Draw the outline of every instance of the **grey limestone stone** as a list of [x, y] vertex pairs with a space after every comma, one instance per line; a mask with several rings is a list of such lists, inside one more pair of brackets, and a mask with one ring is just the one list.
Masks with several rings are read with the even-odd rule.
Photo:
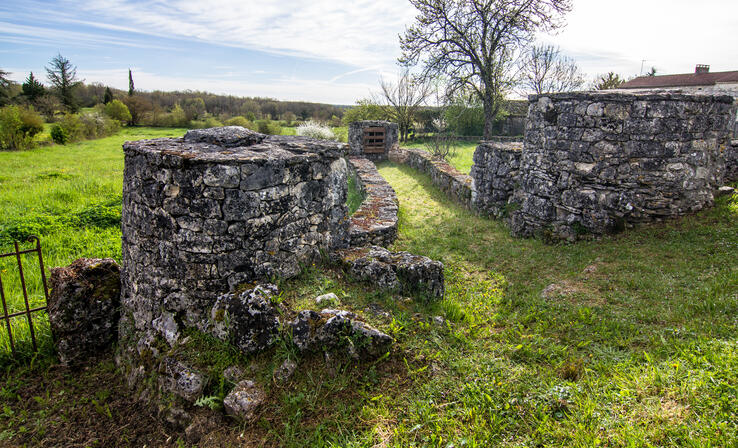
[[107, 348], [117, 340], [121, 282], [120, 269], [113, 259], [81, 259], [75, 260], [70, 266], [52, 268], [50, 282], [51, 292], [48, 302], [49, 323], [56, 342], [57, 349], [61, 363], [65, 365], [74, 365], [82, 362]]
[[224, 408], [227, 414], [245, 422], [248, 422], [254, 419], [256, 411], [266, 398], [266, 394], [251, 380], [242, 380], [230, 391], [223, 401]]
[[270, 347], [276, 342], [280, 327], [278, 310], [270, 303], [270, 299], [278, 293], [275, 285], [255, 286], [257, 287], [238, 294], [225, 294], [219, 297], [211, 310], [210, 317], [210, 332], [216, 337], [232, 344], [246, 354], [257, 353]]
[[430, 300], [435, 300], [443, 297], [445, 293], [444, 268], [442, 263], [434, 261], [427, 257], [415, 255], [405, 252], [393, 253], [382, 247], [373, 246], [361, 248], [336, 251], [336, 255], [347, 268], [350, 274], [359, 281], [367, 282], [382, 290], [401, 292], [407, 294], [416, 294]]

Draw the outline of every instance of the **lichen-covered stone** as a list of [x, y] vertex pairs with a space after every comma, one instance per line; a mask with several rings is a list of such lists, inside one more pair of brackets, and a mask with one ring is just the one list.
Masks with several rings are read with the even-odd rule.
[[203, 374], [180, 361], [170, 357], [164, 357], [161, 362], [159, 369], [159, 374], [158, 379], [160, 390], [164, 392], [169, 392], [184, 399], [189, 402], [194, 402], [200, 397], [207, 382], [207, 377]]
[[256, 353], [269, 348], [277, 341], [280, 327], [278, 310], [271, 304], [271, 300], [278, 292], [277, 287], [273, 285], [262, 285], [238, 294], [225, 294], [219, 297], [211, 310], [210, 319], [210, 332], [219, 339], [229, 342], [246, 354]]
[[723, 155], [725, 162], [725, 166], [724, 181], [728, 183], [733, 182], [738, 182], [738, 140], [732, 140], [730, 145], [728, 145], [724, 148]]
[[354, 247], [373, 245], [386, 247], [395, 242], [397, 235], [399, 201], [394, 190], [384, 178], [380, 175], [372, 161], [362, 157], [349, 157], [349, 165], [354, 171], [359, 185], [366, 197], [359, 208], [350, 218], [349, 235], [349, 246]]
[[298, 365], [292, 360], [286, 359], [275, 371], [273, 375], [274, 380], [281, 383], [288, 381], [295, 371]]
[[[385, 121], [377, 121], [368, 120], [354, 122], [349, 124], [348, 135], [348, 141], [350, 149], [350, 155], [367, 158], [376, 161], [387, 160], [389, 152], [396, 148], [398, 143], [399, 129], [396, 123]], [[381, 127], [385, 129], [384, 152], [376, 154], [369, 153], [365, 153], [363, 147], [364, 129], [371, 127]]]
[[348, 249], [337, 251], [336, 255], [348, 268], [350, 274], [359, 281], [363, 281], [371, 284], [382, 290], [401, 292], [407, 294], [416, 294], [431, 300], [442, 298], [445, 292], [444, 268], [442, 263], [423, 256], [414, 255], [407, 252], [401, 252], [393, 253], [384, 248], [374, 246], [356, 249]]
[[[183, 138], [168, 138], [124, 143], [125, 158], [122, 219], [122, 315], [120, 330], [125, 350], [156, 359], [160, 356], [157, 339], [162, 338], [173, 346], [187, 327], [207, 331], [216, 300], [225, 292], [237, 290], [240, 285], [277, 277], [290, 277], [299, 273], [302, 265], [317, 261], [321, 251], [329, 252], [348, 243], [346, 144], [286, 136], [265, 136], [237, 126], [191, 131]], [[234, 327], [228, 336], [247, 352], [259, 349], [246, 342], [246, 333]], [[238, 301], [232, 297], [229, 301], [222, 297], [223, 309], [238, 315]], [[268, 329], [256, 345], [268, 345], [273, 331]]]
[[341, 302], [335, 293], [328, 293], [322, 295], [315, 298], [316, 305], [329, 306], [336, 306]]
[[255, 413], [266, 398], [265, 394], [252, 380], [242, 380], [234, 387], [224, 399], [223, 403], [226, 413], [247, 423], [255, 418]]
[[295, 319], [288, 324], [288, 331], [291, 331], [293, 343], [302, 351], [312, 350], [337, 351], [354, 358], [375, 358], [384, 354], [390, 349], [393, 339], [389, 336], [359, 320], [354, 313], [342, 310], [324, 309], [320, 313], [309, 310], [302, 310]]
[[120, 269], [113, 259], [89, 259], [81, 258], [66, 267], [52, 268], [50, 282], [51, 292], [48, 302], [49, 323], [55, 339], [60, 360], [63, 365], [78, 364], [108, 348], [117, 339], [120, 298]]

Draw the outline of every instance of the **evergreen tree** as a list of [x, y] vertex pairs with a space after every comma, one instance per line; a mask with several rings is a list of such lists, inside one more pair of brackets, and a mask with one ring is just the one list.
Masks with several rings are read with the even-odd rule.
[[51, 60], [51, 66], [46, 68], [47, 72], [47, 76], [61, 102], [69, 111], [74, 112], [78, 111], [78, 105], [74, 94], [75, 90], [83, 83], [77, 79], [76, 68], [69, 60], [59, 54]]
[[37, 79], [31, 71], [29, 75], [22, 86], [23, 95], [27, 97], [32, 103], [35, 103], [37, 99], [44, 95], [45, 95], [46, 91], [44, 86]]
[[129, 96], [133, 96], [134, 94], [135, 88], [133, 80], [132, 75], [131, 69], [129, 67], [129, 85], [128, 94]]
[[114, 99], [113, 94], [109, 87], [106, 87], [103, 100], [103, 103], [106, 104], [110, 103]]

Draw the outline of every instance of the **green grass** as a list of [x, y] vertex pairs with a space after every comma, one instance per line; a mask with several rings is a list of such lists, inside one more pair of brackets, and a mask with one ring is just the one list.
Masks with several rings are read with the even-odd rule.
[[[449, 201], [425, 176], [403, 166], [382, 164], [379, 172], [394, 186], [400, 200], [400, 233], [394, 250], [406, 250], [445, 262], [447, 295], [442, 302], [425, 304], [378, 292], [370, 285], [351, 283], [339, 269], [311, 265], [296, 279], [280, 282], [283, 303], [293, 309], [316, 308], [313, 298], [328, 291], [338, 294], [342, 308], [352, 310], [398, 340], [391, 357], [372, 363], [327, 365], [320, 356], [297, 356], [285, 342], [273, 351], [248, 359], [193, 334], [192, 362], [215, 375], [231, 362], [243, 363], [270, 395], [257, 425], [219, 428], [221, 446], [235, 445], [245, 439], [266, 441], [269, 446], [395, 447], [418, 446], [711, 447], [736, 446], [738, 432], [738, 196], [720, 198], [713, 209], [678, 220], [643, 226], [597, 240], [559, 246], [512, 238], [504, 224], [476, 216]], [[123, 140], [183, 132], [136, 128], [107, 139], [22, 153], [0, 153], [0, 223], [40, 222], [48, 266], [63, 265], [79, 256], [120, 257], [119, 228], [107, 225], [113, 199], [120, 198]], [[0, 417], [0, 434], [17, 434], [11, 441], [33, 445], [40, 439], [27, 431], [32, 420], [59, 431], [58, 414], [30, 407], [31, 397], [17, 392], [3, 394], [6, 405]], [[3, 391], [20, 391], [37, 376], [46, 378], [48, 359], [35, 368], [22, 367], [4, 377]], [[270, 374], [287, 357], [298, 360], [297, 373], [287, 386], [272, 383]], [[49, 379], [48, 394], [70, 400], [71, 383]], [[100, 431], [113, 431], [129, 422], [122, 418], [96, 422]], [[215, 380], [207, 392], [221, 397], [227, 388]], [[388, 311], [386, 317], [365, 311], [370, 304]], [[106, 372], [111, 368], [104, 363], [89, 370]], [[431, 316], [444, 316], [443, 325], [434, 323]], [[64, 409], [57, 401], [44, 409]], [[90, 379], [88, 388], [102, 387]]]
[[[48, 267], [63, 266], [80, 257], [104, 258], [111, 257], [120, 260], [120, 208], [123, 162], [122, 143], [128, 140], [183, 135], [184, 129], [125, 128], [117, 135], [102, 139], [61, 146], [50, 146], [22, 152], [0, 152], [0, 253], [11, 251], [13, 240], [22, 240], [30, 234], [40, 235], [45, 263]], [[5, 258], [0, 260], [0, 270], [9, 305], [9, 312], [22, 310], [24, 306], [15, 259]], [[29, 254], [24, 259], [31, 307], [42, 305], [44, 296], [37, 261]], [[21, 344], [21, 352], [26, 350], [29, 339], [28, 329], [21, 318], [14, 318], [15, 336]], [[0, 331], [0, 364], [9, 350], [6, 331]], [[48, 341], [46, 323], [41, 321], [41, 340]]]
[[[473, 155], [478, 143], [458, 140], [460, 141], [457, 141], [452, 153], [448, 158], [448, 162], [461, 172], [469, 175], [473, 161]], [[406, 144], [400, 145], [405, 147], [422, 149], [427, 151], [426, 146], [421, 142], [411, 142]]]

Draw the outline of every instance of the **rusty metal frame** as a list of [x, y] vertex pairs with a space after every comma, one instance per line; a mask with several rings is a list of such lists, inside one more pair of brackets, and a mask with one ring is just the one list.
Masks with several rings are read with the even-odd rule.
[[27, 237], [27, 242], [35, 243], [35, 247], [31, 249], [20, 250], [19, 243], [14, 241], [15, 251], [2, 254], [0, 254], [0, 259], [8, 257], [15, 257], [16, 259], [24, 298], [25, 310], [12, 313], [8, 312], [1, 272], [0, 273], [0, 300], [2, 303], [2, 315], [0, 315], [0, 321], [5, 321], [5, 326], [8, 334], [9, 342], [13, 356], [15, 356], [15, 347], [10, 320], [12, 318], [25, 315], [28, 323], [32, 342], [33, 350], [37, 351], [38, 349], [33, 321], [32, 314], [42, 311], [47, 310], [47, 305], [30, 309], [29, 300], [21, 255], [27, 254], [36, 253], [38, 257], [39, 265], [43, 286], [45, 301], [48, 302], [48, 292], [47, 281], [39, 237], [33, 236]]

